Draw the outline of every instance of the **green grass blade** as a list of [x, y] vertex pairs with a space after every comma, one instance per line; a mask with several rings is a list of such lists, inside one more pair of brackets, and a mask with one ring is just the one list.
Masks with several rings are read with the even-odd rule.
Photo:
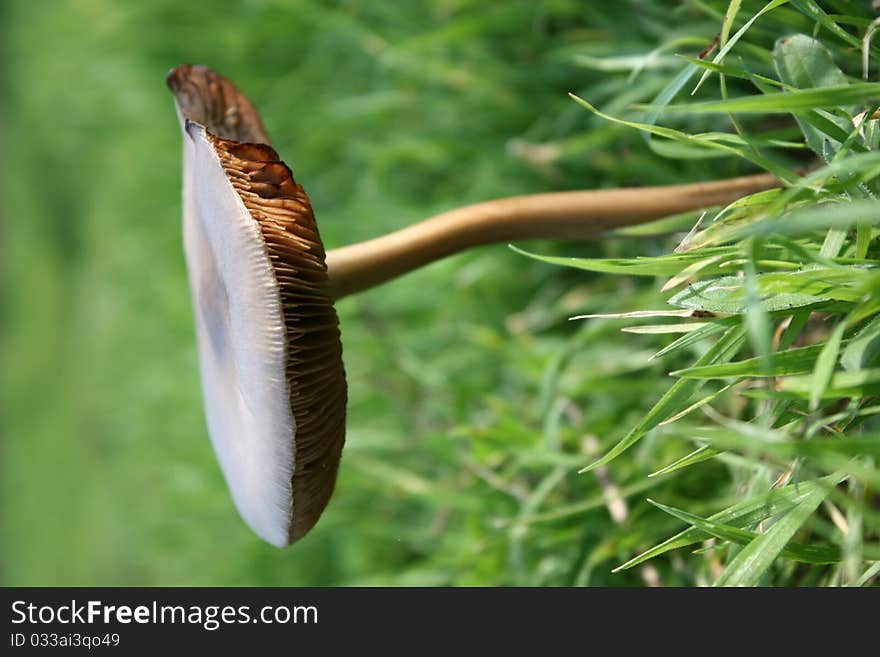
[[751, 224], [743, 229], [738, 237], [757, 236], [791, 235], [837, 227], [849, 227], [854, 224], [868, 224], [875, 225], [880, 223], [880, 202], [871, 200], [841, 203], [829, 202], [808, 206], [791, 211], [782, 215]]
[[727, 566], [714, 585], [735, 587], [756, 586], [760, 583], [761, 579], [795, 534], [806, 522], [829, 493], [829, 489], [817, 486], [778, 520], [765, 532], [755, 538], [744, 547]]
[[769, 369], [765, 371], [763, 367], [764, 363], [761, 358], [751, 358], [727, 364], [685, 368], [680, 370], [673, 371], [671, 375], [687, 378], [713, 379], [733, 377], [743, 377], [786, 376], [807, 373], [812, 371], [824, 345], [812, 345], [770, 354], [767, 362]]
[[817, 359], [810, 389], [810, 410], [816, 410], [830, 382], [836, 366], [844, 333], [847, 327], [845, 320], [837, 325], [822, 349]]
[[[670, 305], [719, 314], [743, 314], [748, 311], [743, 278], [736, 276], [720, 278], [700, 281], [689, 286], [669, 299]], [[764, 295], [757, 303], [766, 312], [789, 310], [819, 303], [827, 298], [804, 293], [798, 289], [797, 291], [781, 291]], [[769, 275], [757, 277], [762, 289]]]
[[[850, 397], [860, 398], [880, 392], [880, 369], [863, 369], [855, 371], [842, 371], [833, 373], [821, 393], [820, 399], [836, 399]], [[780, 391], [791, 393], [802, 398], [811, 399], [814, 394], [814, 376], [792, 376], [781, 380], [779, 386]]]
[[862, 259], [866, 257], [872, 238], [872, 231], [869, 225], [859, 225], [857, 228], [857, 237], [856, 258]]
[[722, 453], [707, 446], [702, 446], [685, 456], [664, 467], [649, 474], [648, 477], [656, 477], [668, 474], [675, 471], [713, 458]]
[[691, 346], [703, 339], [722, 331], [727, 327], [736, 325], [740, 322], [738, 317], [724, 319], [711, 323], [698, 330], [684, 335], [662, 349], [652, 356], [651, 360], [663, 357], [672, 353]]
[[[705, 258], [707, 253], [670, 254], [665, 256], [651, 257], [643, 257], [628, 259], [593, 259], [551, 256], [544, 256], [528, 252], [513, 245], [509, 245], [510, 249], [520, 254], [545, 263], [596, 272], [645, 276], [668, 276], [676, 274], [689, 265]], [[734, 254], [735, 250], [729, 247], [723, 247], [712, 251], [715, 255]]]
[[[830, 475], [821, 479], [793, 484], [755, 496], [737, 503], [709, 517], [709, 520], [738, 527], [748, 527], [789, 510], [817, 489], [824, 490], [834, 486], [844, 478], [838, 475]], [[667, 552], [694, 544], [710, 536], [694, 526], [675, 535], [615, 568], [613, 573], [631, 568]]]
[[[581, 473], [589, 471], [612, 460], [635, 444], [649, 431], [671, 416], [687, 407], [691, 396], [701, 387], [702, 381], [689, 379], [679, 379], [669, 389], [658, 402], [626, 436], [603, 457], [579, 471]], [[707, 365], [730, 360], [740, 349], [745, 339], [745, 330], [741, 325], [730, 329], [697, 361], [697, 365]]]
[[880, 317], [876, 317], [863, 328], [859, 332], [849, 343], [844, 350], [841, 359], [841, 364], [847, 371], [857, 371], [872, 364], [880, 352]]
[[811, 0], [793, 0], [792, 5], [807, 16], [816, 21], [834, 35], [852, 47], [859, 49], [861, 45], [860, 41], [844, 30], [820, 7], [816, 3]]
[[[779, 40], [773, 50], [774, 65], [782, 81], [796, 89], [804, 89], [848, 85], [848, 79], [836, 65], [830, 52], [821, 42], [805, 35], [796, 34]], [[808, 116], [795, 116], [810, 148], [819, 155], [823, 155], [827, 144], [828, 123], [832, 124], [837, 134], [834, 146], [835, 152], [845, 139], [848, 127], [842, 118], [831, 116], [823, 116], [811, 111]]]
[[761, 95], [750, 95], [724, 100], [672, 105], [662, 108], [663, 113], [687, 114], [748, 113], [773, 114], [786, 114], [821, 108], [837, 108], [841, 106], [855, 104], [860, 106], [869, 104], [871, 100], [880, 96], [880, 83], [862, 82], [818, 89], [806, 89], [780, 93], [769, 93]]
[[[788, 181], [794, 181], [797, 177], [793, 172], [773, 161], [765, 158], [754, 152], [729, 145], [726, 138], [720, 140], [710, 135], [692, 135], [675, 129], [625, 120], [602, 112], [588, 102], [573, 94], [569, 94], [571, 98], [594, 114], [608, 121], [665, 138], [675, 142], [707, 149], [719, 150], [751, 162], [771, 172], [781, 180]], [[665, 112], [670, 107], [660, 108]], [[657, 108], [646, 108], [650, 110]]]
[[[782, 87], [787, 86], [783, 83], [774, 79], [752, 73], [745, 69], [726, 64], [722, 64], [683, 55], [678, 55], [679, 58], [699, 68], [702, 68], [711, 72], [722, 74], [730, 77], [747, 80], [758, 80], [767, 85], [778, 87]], [[655, 103], [652, 103], [651, 107], [655, 107]]]
[[[697, 528], [718, 539], [730, 542], [739, 545], [747, 545], [760, 536], [760, 534], [700, 517], [678, 509], [661, 504], [648, 498], [649, 503], [669, 514]], [[827, 564], [836, 563], [841, 560], [841, 552], [839, 548], [828, 546], [811, 546], [790, 541], [780, 551], [779, 556], [799, 562], [817, 564]]]
[[[758, 18], [771, 11], [787, 3], [789, 0], [773, 0], [766, 5], [746, 22], [722, 48], [712, 60], [715, 63], [720, 63], [747, 32]], [[698, 82], [691, 95], [696, 93], [708, 77], [710, 72], [705, 71]]]
[[[649, 125], [654, 125], [661, 112], [663, 107], [667, 106], [672, 100], [681, 90], [698, 70], [696, 66], [688, 65], [683, 68], [661, 91], [653, 100], [652, 107], [656, 107], [645, 114], [645, 123]], [[650, 132], [644, 130], [643, 134], [650, 143]]]
[[869, 581], [880, 573], [880, 561], [873, 564], [862, 574], [857, 582], [857, 586], [861, 587], [866, 585]]

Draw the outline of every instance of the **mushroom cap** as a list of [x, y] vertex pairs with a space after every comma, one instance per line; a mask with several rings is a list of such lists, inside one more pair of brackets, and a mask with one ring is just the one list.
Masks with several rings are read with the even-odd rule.
[[208, 129], [214, 135], [235, 141], [257, 143], [269, 145], [271, 143], [257, 111], [247, 97], [243, 94], [228, 80], [206, 66], [184, 64], [172, 69], [166, 77], [166, 83], [173, 92], [176, 107], [182, 128], [185, 118], [199, 123]]
[[338, 319], [328, 292], [325, 254], [309, 200], [268, 141], [260, 119], [250, 102], [229, 82], [206, 67], [181, 66], [168, 75], [183, 133], [183, 220], [184, 246], [194, 314], [205, 415], [212, 443], [234, 502], [244, 520], [259, 537], [280, 548], [304, 536], [314, 526], [332, 494], [345, 434], [346, 387]]

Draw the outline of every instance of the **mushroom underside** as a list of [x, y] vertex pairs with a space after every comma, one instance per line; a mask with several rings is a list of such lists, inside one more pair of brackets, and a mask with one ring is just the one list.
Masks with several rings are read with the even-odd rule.
[[[235, 137], [265, 134], [259, 121], [242, 126], [246, 111], [229, 112], [227, 107], [253, 107], [223, 78], [206, 80], [203, 67], [181, 67], [169, 75], [184, 133], [184, 243], [194, 311], [205, 413], [212, 444], [234, 501], [243, 519], [259, 537], [280, 548], [304, 536], [317, 522], [332, 493], [344, 441], [346, 388], [338, 321], [327, 287], [325, 255], [309, 200], [277, 153], [268, 144], [243, 142], [215, 134], [190, 113]], [[198, 98], [204, 89], [223, 100]], [[232, 128], [220, 116], [240, 120]]]

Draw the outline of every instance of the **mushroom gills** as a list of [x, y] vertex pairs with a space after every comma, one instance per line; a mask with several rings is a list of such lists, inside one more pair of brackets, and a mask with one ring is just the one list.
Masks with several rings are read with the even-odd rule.
[[301, 537], [315, 524], [332, 493], [343, 443], [346, 392], [337, 315], [327, 294], [324, 253], [307, 197], [270, 146], [243, 144], [213, 136], [203, 125], [185, 119], [184, 241], [195, 319], [204, 406], [210, 437], [235, 505], [243, 519], [259, 537], [276, 546], [286, 546]]

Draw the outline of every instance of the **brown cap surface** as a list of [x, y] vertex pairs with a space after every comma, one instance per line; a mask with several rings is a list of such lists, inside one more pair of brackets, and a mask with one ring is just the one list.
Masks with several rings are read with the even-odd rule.
[[250, 101], [228, 80], [206, 66], [184, 64], [173, 69], [166, 75], [166, 83], [173, 92], [178, 109], [184, 118], [204, 126], [213, 135], [236, 141], [271, 144], [258, 113]]

